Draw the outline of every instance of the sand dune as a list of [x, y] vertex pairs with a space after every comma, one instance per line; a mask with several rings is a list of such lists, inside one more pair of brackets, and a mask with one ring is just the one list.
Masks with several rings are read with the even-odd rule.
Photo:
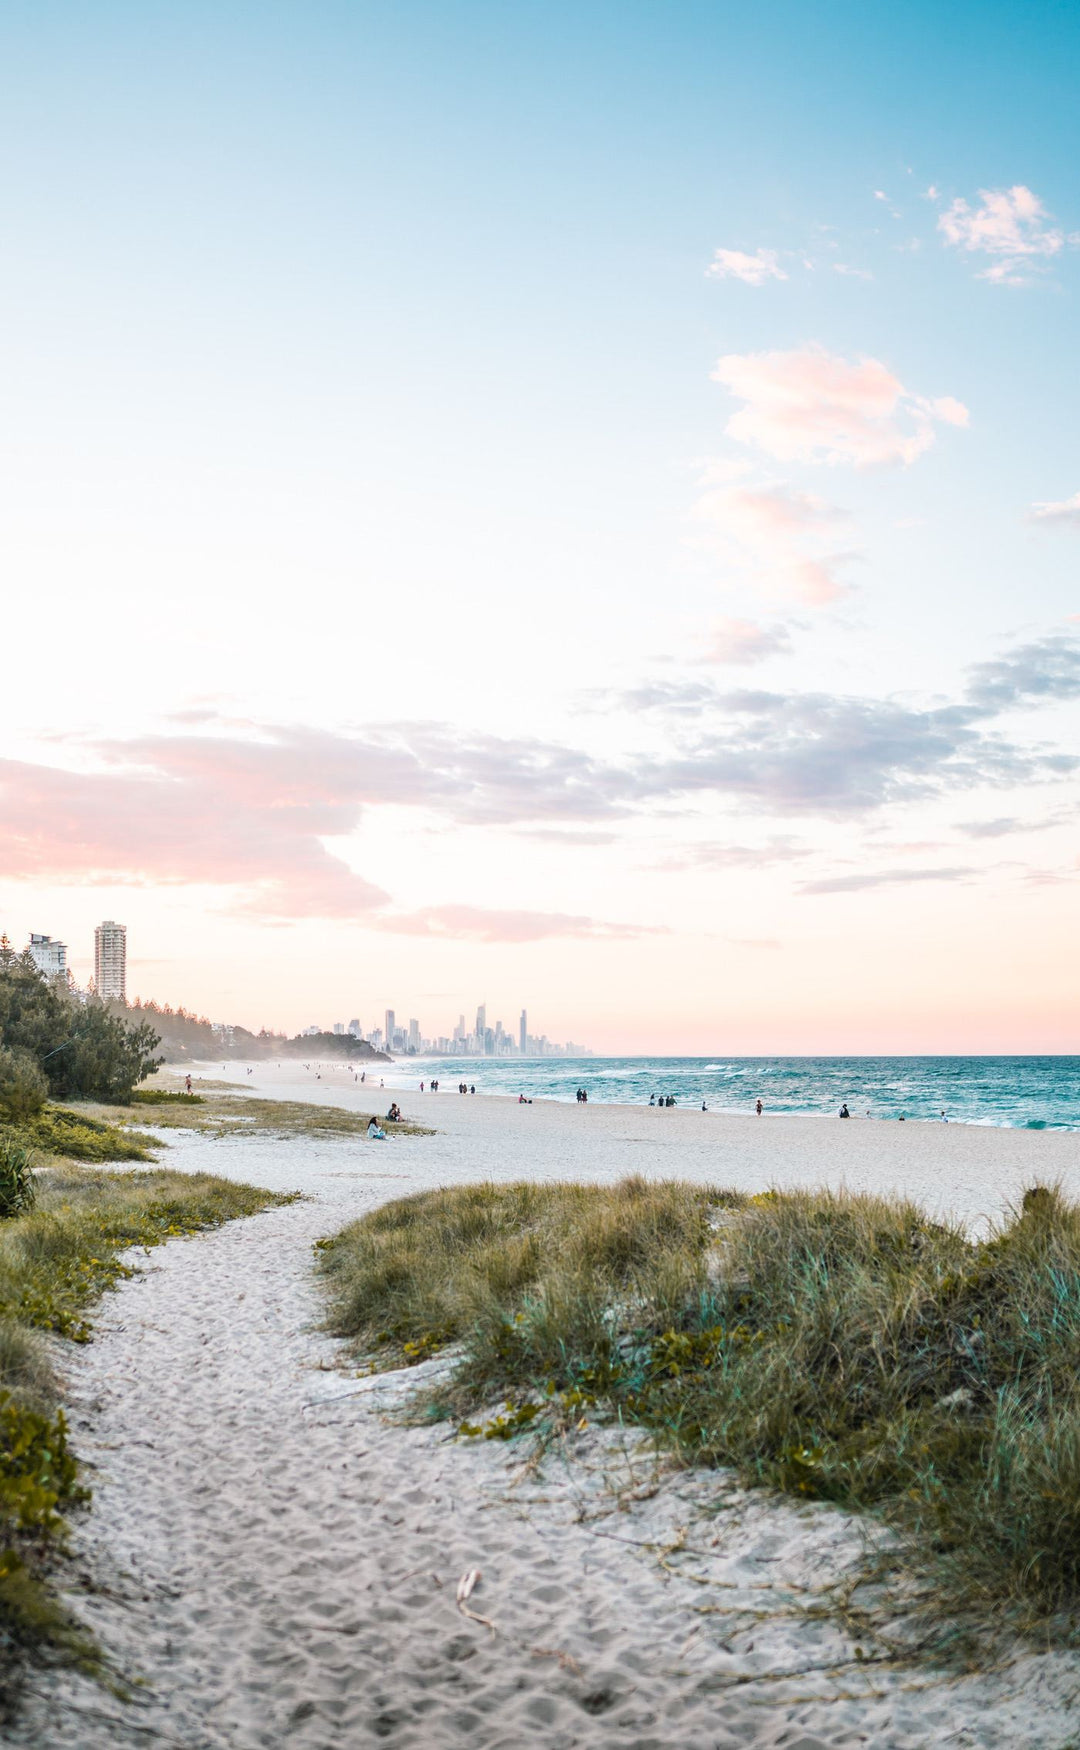
[[[342, 1364], [341, 1347], [314, 1329], [321, 1307], [311, 1273], [311, 1241], [388, 1196], [429, 1183], [490, 1174], [607, 1177], [632, 1169], [762, 1178], [764, 1136], [775, 1137], [774, 1180], [787, 1164], [817, 1180], [838, 1136], [841, 1173], [908, 1170], [926, 1135], [947, 1144], [953, 1186], [976, 1183], [985, 1209], [1041, 1157], [1069, 1170], [1076, 1153], [1002, 1133], [903, 1127], [903, 1149], [858, 1166], [847, 1126], [817, 1125], [810, 1166], [787, 1156], [783, 1124], [742, 1127], [717, 1158], [719, 1125], [700, 1144], [690, 1132], [696, 1114], [529, 1108], [442, 1097], [410, 1115], [436, 1118], [442, 1135], [389, 1142], [179, 1138], [169, 1162], [307, 1190], [312, 1200], [163, 1248], [103, 1306], [96, 1343], [68, 1359], [75, 1447], [93, 1466], [94, 1508], [77, 1523], [68, 1575], [73, 1603], [139, 1690], [127, 1705], [73, 1676], [42, 1677], [11, 1743], [69, 1750], [164, 1743], [199, 1750], [348, 1746], [625, 1747], [783, 1746], [787, 1750], [869, 1744], [881, 1750], [921, 1750], [929, 1744], [1054, 1747], [1067, 1744], [1080, 1690], [1080, 1658], [1023, 1654], [988, 1673], [957, 1676], [881, 1659], [882, 1645], [823, 1609], [825, 1587], [856, 1568], [867, 1527], [834, 1509], [745, 1495], [723, 1474], [664, 1473], [638, 1439], [588, 1425], [531, 1472], [524, 1447], [449, 1438], [446, 1427], [401, 1428], [392, 1413], [418, 1373], [361, 1384]], [[474, 1567], [482, 1577], [465, 1603], [494, 1630], [461, 1614], [457, 1584]]]

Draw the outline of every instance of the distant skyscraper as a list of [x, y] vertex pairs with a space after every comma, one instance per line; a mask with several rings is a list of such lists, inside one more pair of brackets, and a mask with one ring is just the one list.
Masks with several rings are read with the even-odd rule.
[[103, 998], [126, 1002], [126, 926], [107, 919], [95, 928], [95, 963], [94, 972], [95, 984], [98, 995]]
[[420, 1046], [420, 1036], [419, 1023], [417, 1019], [411, 1018], [408, 1025], [408, 1047], [411, 1052], [419, 1052]]
[[394, 1048], [394, 1040], [396, 1028], [396, 1021], [395, 1012], [391, 1009], [386, 1009], [384, 1027], [385, 1033], [385, 1048], [388, 1052], [392, 1052]]
[[49, 978], [66, 976], [66, 944], [43, 934], [31, 933], [28, 951], [39, 971]]
[[480, 1005], [477, 1010], [476, 1023], [476, 1035], [481, 1042], [483, 1041], [486, 1029], [486, 1005]]
[[361, 1024], [358, 1018], [354, 1018], [349, 1020], [347, 1030], [350, 1036], [357, 1038], [361, 1037]]
[[521, 1012], [519, 1023], [519, 1051], [522, 1056], [527, 1055], [527, 1042], [528, 1038], [527, 1029], [527, 1012], [524, 1008]]

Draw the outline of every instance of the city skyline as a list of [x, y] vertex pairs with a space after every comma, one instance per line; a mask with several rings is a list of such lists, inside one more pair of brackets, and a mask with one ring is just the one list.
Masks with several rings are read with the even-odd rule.
[[366, 1040], [376, 1049], [385, 1049], [395, 1054], [416, 1055], [518, 1057], [592, 1056], [592, 1050], [571, 1040], [559, 1045], [546, 1036], [528, 1033], [526, 1009], [521, 1011], [516, 1034], [504, 1028], [501, 1020], [495, 1020], [492, 1026], [487, 1025], [485, 1003], [477, 1008], [475, 1027], [467, 1029], [464, 1012], [460, 1014], [451, 1034], [425, 1035], [417, 1018], [411, 1016], [405, 1025], [398, 1024], [396, 1010], [385, 1009], [381, 1023], [365, 1029], [358, 1018], [346, 1022], [336, 1021], [327, 1029], [313, 1022], [302, 1031], [310, 1037], [328, 1031], [340, 1036], [347, 1034]]
[[[520, 1011], [516, 1036], [498, 1020], [487, 1027], [485, 1003], [477, 1007], [475, 1028], [469, 1032], [462, 1011], [451, 1034], [428, 1036], [412, 1016], [404, 1026], [398, 1026], [395, 1009], [385, 1008], [381, 1027], [377, 1022], [365, 1028], [358, 1017], [329, 1024], [311, 1023], [296, 1032], [306, 1036], [347, 1034], [398, 1055], [528, 1056], [532, 1057], [593, 1055], [591, 1049], [569, 1040], [563, 1045], [527, 1031], [527, 1010]], [[106, 1000], [126, 1001], [127, 926], [110, 919], [97, 924], [94, 933], [93, 977], [86, 988]], [[68, 944], [43, 932], [31, 932], [25, 949], [45, 978], [60, 977], [75, 990], [81, 990], [67, 961]], [[215, 1025], [237, 1025], [235, 1017], [216, 1016]], [[169, 1000], [149, 992], [135, 1000]], [[277, 1034], [284, 1030], [270, 1022], [266, 1030]]]
[[0, 517], [8, 649], [39, 652], [48, 603], [48, 663], [9, 662], [0, 707], [0, 913], [20, 940], [62, 920], [76, 979], [91, 977], [86, 945], [101, 918], [124, 918], [140, 951], [126, 981], [196, 1010], [290, 1030], [382, 991], [405, 1018], [457, 1014], [462, 991], [479, 991], [512, 1032], [524, 993], [552, 1036], [583, 1035], [600, 1052], [1075, 1051], [1080, 774], [1080, 483], [1072, 392], [1080, 289], [1080, 12], [1009, 4], [977, 9], [724, 8], [484, 7], [319, 10], [299, 30], [288, 11], [191, 5], [146, 15], [106, 2], [53, 28], [30, 10], [10, 19], [0, 73], [0, 148], [20, 172], [4, 186], [7, 459]]

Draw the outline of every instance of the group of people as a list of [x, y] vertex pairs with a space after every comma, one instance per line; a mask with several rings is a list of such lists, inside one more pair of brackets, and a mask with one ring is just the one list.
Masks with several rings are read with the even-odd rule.
[[393, 1123], [398, 1123], [402, 1122], [402, 1114], [396, 1102], [392, 1102], [390, 1107], [386, 1115], [386, 1121]]
[[[438, 1079], [433, 1079], [428, 1083], [429, 1091], [433, 1092], [438, 1092], [439, 1088], [439, 1083]], [[425, 1093], [425, 1084], [423, 1080], [419, 1085], [421, 1094]], [[459, 1084], [459, 1092], [462, 1090]]]
[[459, 1082], [457, 1090], [459, 1094], [475, 1094], [475, 1085], [470, 1084], [463, 1082]]
[[676, 1098], [670, 1094], [666, 1095], [661, 1094], [658, 1098], [655, 1094], [650, 1094], [648, 1105], [651, 1107], [674, 1107], [677, 1103]]
[[577, 1103], [587, 1103], [588, 1099], [587, 1091], [583, 1088], [578, 1088], [576, 1091], [576, 1099]]

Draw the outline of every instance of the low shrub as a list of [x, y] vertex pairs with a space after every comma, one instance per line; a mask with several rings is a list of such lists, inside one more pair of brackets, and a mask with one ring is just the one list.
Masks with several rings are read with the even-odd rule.
[[48, 1083], [44, 1073], [32, 1055], [27, 1052], [0, 1047], [0, 1119], [15, 1123], [34, 1117], [43, 1109], [48, 1096]]
[[149, 1161], [155, 1158], [152, 1151], [161, 1146], [152, 1136], [61, 1107], [49, 1106], [37, 1115], [22, 1122], [14, 1131], [15, 1139], [40, 1150], [43, 1154], [93, 1163], [115, 1161]]
[[35, 1199], [34, 1158], [33, 1150], [20, 1141], [17, 1136], [0, 1132], [0, 1219], [6, 1219], [20, 1214], [32, 1207]]

